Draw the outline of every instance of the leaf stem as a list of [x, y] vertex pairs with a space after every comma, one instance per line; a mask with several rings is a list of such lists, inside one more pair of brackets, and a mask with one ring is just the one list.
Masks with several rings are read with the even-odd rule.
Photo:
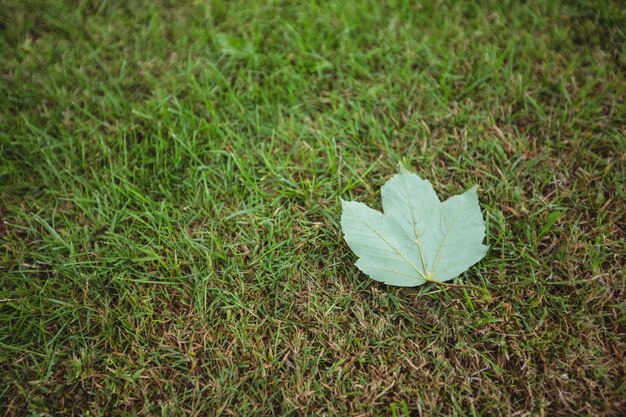
[[424, 281], [434, 284], [445, 287], [454, 288], [463, 288], [473, 290], [477, 290], [483, 293], [483, 294], [490, 295], [490, 292], [486, 289], [482, 287], [476, 286], [469, 284], [459, 284], [442, 282], [423, 276]]

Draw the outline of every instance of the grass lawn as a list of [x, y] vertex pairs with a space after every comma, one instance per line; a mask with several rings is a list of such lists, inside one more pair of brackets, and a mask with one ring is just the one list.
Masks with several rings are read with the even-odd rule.
[[[348, 1], [2, 0], [0, 18], [0, 415], [204, 416], [221, 415], [626, 416], [626, 243], [626, 9], [620, 1]], [[340, 230], [340, 197], [380, 208], [380, 186], [397, 171], [399, 162], [430, 181], [443, 199], [477, 185], [487, 227], [488, 256], [454, 282], [480, 286], [490, 292], [426, 285], [414, 288], [389, 287], [366, 278], [357, 268]]]

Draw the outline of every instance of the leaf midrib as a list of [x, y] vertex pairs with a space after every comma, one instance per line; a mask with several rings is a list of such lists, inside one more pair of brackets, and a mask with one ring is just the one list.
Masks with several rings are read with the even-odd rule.
[[427, 278], [425, 274], [427, 270], [424, 254], [422, 249], [420, 240], [417, 228], [415, 216], [411, 202], [411, 197], [410, 197], [406, 180], [406, 174], [402, 176], [402, 180], [405, 188], [406, 200], [408, 204], [411, 215], [411, 220], [413, 225], [413, 229], [421, 260], [424, 272], [420, 274], [425, 278]]

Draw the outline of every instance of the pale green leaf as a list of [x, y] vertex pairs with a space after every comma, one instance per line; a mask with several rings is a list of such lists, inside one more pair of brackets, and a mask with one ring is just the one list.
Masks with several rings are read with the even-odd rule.
[[431, 184], [402, 168], [400, 173], [391, 178], [381, 189], [384, 214], [361, 203], [342, 201], [342, 213], [341, 224], [345, 239], [349, 246], [358, 257], [356, 266], [373, 279], [387, 284], [401, 286], [416, 286], [428, 281], [446, 281], [455, 278], [484, 257], [488, 247], [482, 244], [485, 234], [485, 225], [478, 202], [476, 186], [462, 194], [450, 198], [442, 203], [438, 198]]

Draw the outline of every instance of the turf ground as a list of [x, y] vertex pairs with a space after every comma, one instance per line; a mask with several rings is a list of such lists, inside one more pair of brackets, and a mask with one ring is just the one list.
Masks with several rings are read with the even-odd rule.
[[[229, 415], [626, 416], [626, 284], [624, 279], [626, 212], [626, 8], [620, 1], [228, 1], [2, 0], [0, 10], [0, 415], [224, 416]], [[487, 226], [488, 256], [455, 282], [481, 286], [490, 292], [435, 287], [395, 288], [373, 282], [359, 272], [339, 230], [340, 198], [358, 200], [380, 208], [380, 186], [395, 173], [399, 162], [431, 181], [444, 198], [477, 184]]]

